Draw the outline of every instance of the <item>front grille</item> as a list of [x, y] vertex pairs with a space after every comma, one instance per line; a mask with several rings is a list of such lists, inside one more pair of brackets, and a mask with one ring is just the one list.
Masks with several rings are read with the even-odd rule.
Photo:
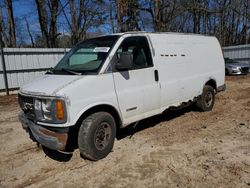
[[241, 67], [240, 69], [242, 73], [248, 73], [249, 71], [249, 67]]
[[19, 104], [24, 113], [26, 114], [27, 118], [31, 119], [35, 119], [34, 103], [34, 99], [33, 97], [25, 96], [19, 94], [18, 97]]

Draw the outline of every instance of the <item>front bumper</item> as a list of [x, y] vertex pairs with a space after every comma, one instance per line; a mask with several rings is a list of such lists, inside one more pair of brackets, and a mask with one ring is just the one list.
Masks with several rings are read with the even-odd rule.
[[233, 72], [229, 74], [231, 75], [245, 75], [249, 73], [243, 73], [239, 71], [240, 72]]
[[229, 72], [230, 75], [245, 75], [249, 73], [250, 69], [248, 69], [245, 67], [241, 68], [235, 69], [230, 69]]
[[42, 145], [48, 148], [55, 150], [64, 150], [66, 146], [68, 138], [68, 128], [56, 128], [59, 130], [49, 130], [48, 128], [41, 126], [38, 125], [33, 122], [25, 117], [25, 115], [22, 111], [19, 115], [19, 121], [21, 122], [24, 129], [31, 134], [31, 136], [30, 134], [32, 140], [36, 141]]

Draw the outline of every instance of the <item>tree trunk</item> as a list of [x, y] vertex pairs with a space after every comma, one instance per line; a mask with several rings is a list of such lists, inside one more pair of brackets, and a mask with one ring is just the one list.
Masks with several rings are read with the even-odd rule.
[[204, 11], [203, 16], [203, 26], [202, 24], [203, 28], [203, 34], [207, 34], [207, 12]]
[[121, 12], [121, 0], [117, 0], [117, 31], [120, 32], [122, 31], [122, 27]]
[[16, 47], [16, 40], [15, 25], [13, 13], [12, 2], [12, 0], [5, 0], [6, 7], [7, 11], [8, 19], [8, 25], [9, 41], [9, 45], [7, 46], [12, 47]]
[[115, 2], [111, 1], [110, 2], [109, 10], [109, 14], [111, 25], [112, 33], [115, 33], [114, 21], [113, 12], [113, 3]]
[[58, 34], [57, 33], [57, 21], [58, 5], [58, 0], [51, 0], [51, 17], [50, 26], [49, 35], [50, 47], [56, 47], [56, 39]]
[[160, 15], [160, 11], [159, 8], [160, 4], [159, 0], [155, 0], [154, 11], [155, 15], [154, 16], [154, 30], [157, 32], [161, 31], [161, 24], [159, 19]]
[[30, 30], [29, 24], [26, 17], [23, 19], [25, 19], [26, 25], [27, 30], [32, 44], [33, 49], [35, 46], [34, 42], [33, 37]]
[[243, 29], [244, 27], [243, 35], [244, 33], [244, 40], [245, 44], [248, 44], [248, 29], [249, 27], [248, 22], [249, 24], [248, 20], [248, 16], [249, 2], [250, 1], [246, 0], [244, 2], [244, 21], [243, 25], [244, 23]]
[[45, 47], [50, 47], [49, 36], [48, 29], [47, 31], [48, 21], [48, 16], [46, 11], [45, 2], [44, 0], [36, 0], [36, 2], [38, 13], [39, 20], [42, 36], [43, 39], [45, 43]]
[[230, 38], [229, 43], [232, 44], [234, 43], [234, 37], [236, 33], [235, 30], [235, 13], [233, 10], [231, 20], [231, 25], [229, 33], [230, 31]]
[[71, 29], [72, 27], [71, 31], [72, 29], [71, 34], [71, 38], [72, 44], [75, 44], [77, 41], [77, 32], [79, 29], [77, 25], [77, 18], [74, 4], [74, 0], [69, 0], [70, 9], [71, 21]]
[[0, 6], [0, 31], [1, 33], [0, 34], [2, 34], [1, 41], [0, 42], [3, 47], [5, 46], [5, 43], [4, 40], [5, 42], [4, 38], [3, 33], [4, 35], [4, 29], [3, 20], [2, 13], [2, 9]]
[[71, 21], [71, 31], [72, 35], [71, 37], [72, 45], [76, 44], [80, 39], [83, 39], [82, 35], [84, 34], [82, 33], [81, 32], [81, 26], [83, 21], [85, 21], [83, 17], [86, 8], [84, 4], [84, 0], [80, 0], [78, 5], [79, 9], [78, 13], [77, 15], [77, 11], [75, 7], [74, 0], [69, 0], [70, 9]]
[[197, 13], [195, 9], [194, 8], [192, 12], [193, 14], [193, 33], [198, 33], [198, 26], [199, 22], [198, 24], [198, 18], [196, 17], [198, 17]]
[[[49, 0], [47, 1], [49, 8], [49, 13], [48, 15], [48, 10], [46, 8], [46, 1], [42, 0], [36, 0], [36, 2], [38, 13], [40, 26], [42, 34], [42, 37], [45, 42], [45, 47], [55, 47], [57, 46], [56, 39], [58, 35], [57, 32], [57, 23], [58, 9], [59, 1], [57, 0]], [[50, 16], [50, 22], [49, 24], [48, 16], [49, 14]]]
[[220, 18], [220, 40], [223, 47], [225, 44], [224, 36], [225, 32], [224, 34], [225, 28], [225, 14], [223, 9], [221, 9]]

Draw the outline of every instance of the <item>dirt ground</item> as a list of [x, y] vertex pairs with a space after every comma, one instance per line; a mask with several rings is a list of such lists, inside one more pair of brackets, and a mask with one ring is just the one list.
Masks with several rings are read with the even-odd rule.
[[81, 158], [78, 149], [71, 154], [60, 155], [49, 153], [45, 154], [43, 150], [30, 140], [26, 132], [22, 129], [17, 117], [19, 111], [17, 103], [17, 95], [8, 96], [0, 96], [0, 187], [116, 187], [233, 187], [250, 187], [250, 75], [244, 76], [226, 77], [227, 90], [216, 95], [216, 101], [213, 111], [204, 113], [197, 111], [191, 107], [171, 112], [141, 121], [135, 128], [132, 126], [120, 131], [112, 153], [106, 158], [97, 162], [92, 162]]

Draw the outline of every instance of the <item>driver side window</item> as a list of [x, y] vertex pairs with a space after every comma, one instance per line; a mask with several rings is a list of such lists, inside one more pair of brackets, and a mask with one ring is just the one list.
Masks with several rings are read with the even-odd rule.
[[[116, 60], [112, 62], [115, 63], [113, 64], [117, 63], [120, 57], [121, 53], [126, 52], [131, 54], [133, 59], [132, 66], [130, 69], [131, 70], [140, 69], [144, 68], [151, 67], [153, 66], [152, 61], [151, 53], [149, 47], [146, 37], [140, 36], [136, 36], [138, 37], [130, 37], [125, 39], [120, 46], [117, 51], [114, 58]], [[113, 71], [116, 72], [115, 65], [113, 65]]]

